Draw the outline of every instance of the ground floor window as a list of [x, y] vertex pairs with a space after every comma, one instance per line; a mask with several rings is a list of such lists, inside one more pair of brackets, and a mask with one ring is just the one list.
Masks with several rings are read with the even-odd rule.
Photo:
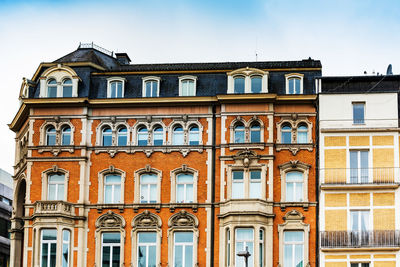
[[193, 232], [175, 232], [174, 235], [174, 267], [193, 267]]
[[303, 266], [304, 264], [304, 232], [302, 231], [285, 231], [284, 234], [284, 266], [287, 267], [296, 267]]
[[138, 259], [137, 266], [140, 267], [155, 267], [156, 265], [156, 250], [157, 246], [156, 244], [157, 236], [156, 232], [139, 232], [138, 235], [138, 253], [137, 251]]
[[102, 265], [100, 266], [105, 267], [113, 267], [120, 266], [120, 257], [121, 249], [120, 245], [121, 237], [119, 232], [110, 232], [108, 233], [103, 233], [102, 236], [102, 257], [101, 259]]

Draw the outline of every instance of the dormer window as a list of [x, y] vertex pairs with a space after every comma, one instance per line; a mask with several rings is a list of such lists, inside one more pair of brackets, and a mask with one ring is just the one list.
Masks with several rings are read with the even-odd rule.
[[243, 94], [245, 91], [245, 78], [242, 76], [236, 76], [238, 77], [234, 77], [234, 93], [237, 94]]
[[43, 73], [40, 78], [40, 93], [39, 97], [51, 98], [68, 97], [78, 97], [78, 86], [79, 78], [76, 73], [72, 68], [58, 64], [58, 65], [47, 69]]
[[268, 72], [253, 68], [243, 68], [227, 73], [228, 79], [228, 94], [261, 93], [268, 93]]
[[158, 97], [159, 95], [160, 78], [158, 77], [146, 77], [144, 78], [143, 79], [143, 85], [142, 96], [145, 97]]
[[179, 77], [179, 95], [182, 96], [196, 96], [196, 83], [197, 77], [193, 76], [181, 76], [183, 77]]
[[57, 83], [55, 79], [50, 79], [47, 83], [47, 97], [52, 98], [58, 97], [57, 96]]
[[302, 74], [294, 73], [296, 74], [287, 74], [285, 75], [286, 79], [286, 94], [303, 94], [303, 79], [304, 75]]
[[107, 79], [108, 83], [107, 94], [107, 98], [122, 98], [124, 97], [124, 93], [125, 79], [116, 77], [112, 77], [112, 78]]
[[72, 97], [72, 88], [73, 88], [72, 84], [72, 80], [68, 78], [66, 79], [64, 79], [62, 86], [63, 97]]

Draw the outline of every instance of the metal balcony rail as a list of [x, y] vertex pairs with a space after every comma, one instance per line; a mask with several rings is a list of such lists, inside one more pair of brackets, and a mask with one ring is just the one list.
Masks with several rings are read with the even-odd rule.
[[400, 168], [396, 167], [383, 167], [381, 168], [326, 168], [320, 170], [320, 178], [322, 184], [394, 184], [399, 183]]
[[90, 48], [95, 49], [99, 51], [112, 57], [114, 53], [112, 52], [114, 51], [110, 51], [97, 45], [92, 42], [90, 43], [80, 43], [78, 48]]
[[320, 236], [321, 248], [349, 248], [372, 247], [400, 247], [400, 230], [369, 230], [367, 231], [321, 231]]

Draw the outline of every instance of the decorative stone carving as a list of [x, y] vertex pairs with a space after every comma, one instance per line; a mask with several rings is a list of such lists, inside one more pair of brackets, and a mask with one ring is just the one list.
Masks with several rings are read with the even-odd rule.
[[283, 218], [286, 222], [291, 221], [303, 221], [305, 217], [298, 211], [296, 210], [292, 210], [285, 214], [285, 216]]
[[122, 216], [118, 215], [111, 211], [108, 211], [108, 212], [104, 214], [98, 218], [95, 224], [96, 228], [124, 228], [125, 226], [125, 221]]
[[171, 216], [171, 217], [168, 222], [168, 226], [171, 228], [197, 228], [198, 226], [198, 219], [193, 215], [189, 213], [184, 210], [181, 210], [181, 211]]
[[152, 213], [147, 210], [144, 211], [136, 216], [135, 216], [132, 222], [132, 226], [133, 230], [137, 229], [138, 228], [147, 228], [145, 229], [152, 228], [161, 228], [162, 222], [160, 218], [156, 215]]

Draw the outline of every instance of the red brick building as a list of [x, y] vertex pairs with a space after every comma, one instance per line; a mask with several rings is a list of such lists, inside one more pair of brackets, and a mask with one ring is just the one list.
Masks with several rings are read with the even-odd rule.
[[41, 64], [31, 80], [24, 80], [20, 92], [21, 106], [10, 127], [16, 134], [15, 189], [14, 214], [12, 220], [11, 266], [244, 266], [244, 259], [236, 254], [246, 249], [250, 252], [249, 266], [316, 266], [316, 185], [315, 180], [316, 152], [315, 143], [316, 101], [314, 77], [321, 75], [321, 62], [310, 59], [304, 61], [161, 64], [131, 64], [126, 53], [114, 54], [98, 47], [81, 45], [77, 50], [53, 62]]

